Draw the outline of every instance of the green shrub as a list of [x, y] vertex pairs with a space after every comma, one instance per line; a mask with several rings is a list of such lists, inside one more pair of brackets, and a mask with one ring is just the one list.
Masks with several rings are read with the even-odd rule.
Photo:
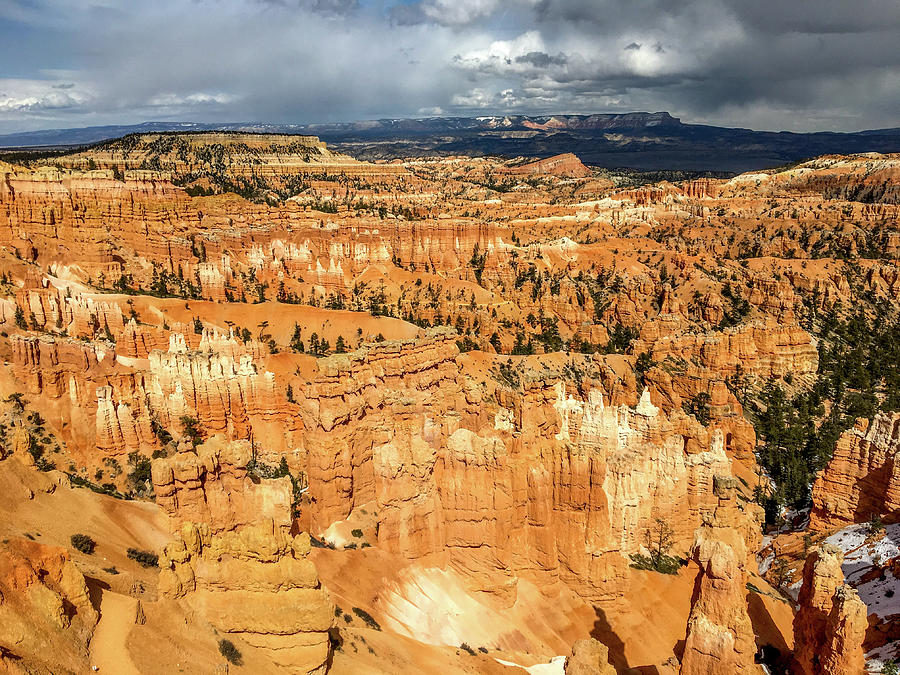
[[381, 628], [377, 621], [366, 611], [357, 607], [353, 607], [352, 610], [369, 628], [380, 631]]
[[356, 538], [360, 538], [364, 535], [361, 529], [353, 529], [351, 532], [352, 536]]
[[868, 533], [871, 535], [876, 535], [880, 533], [884, 528], [883, 522], [881, 516], [876, 513], [871, 516], [869, 521], [867, 525], [868, 529]]
[[78, 533], [72, 535], [70, 539], [72, 546], [77, 550], [88, 555], [93, 554], [96, 544], [96, 543], [89, 535]]
[[180, 418], [183, 434], [187, 437], [194, 447], [200, 444], [203, 440], [203, 434], [200, 429], [198, 420], [190, 416], [185, 415]]
[[711, 420], [710, 404], [711, 398], [707, 392], [700, 392], [689, 401], [682, 401], [682, 407], [685, 413], [689, 415], [693, 415], [702, 425], [707, 426]]
[[220, 639], [218, 644], [219, 650], [223, 657], [229, 662], [238, 666], [242, 665], [242, 654], [230, 640], [224, 639]]
[[657, 572], [667, 574], [675, 575], [684, 563], [684, 561], [674, 556], [662, 555], [655, 560], [649, 556], [638, 554], [632, 554], [631, 557], [632, 562], [631, 567], [638, 569]]
[[129, 548], [127, 554], [129, 559], [131, 559], [137, 562], [142, 566], [146, 568], [158, 567], [158, 555], [148, 551], [145, 551], [134, 548]]

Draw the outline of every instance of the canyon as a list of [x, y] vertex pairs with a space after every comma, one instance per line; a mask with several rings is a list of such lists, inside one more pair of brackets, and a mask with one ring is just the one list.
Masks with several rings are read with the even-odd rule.
[[132, 135], [75, 152], [0, 164], [0, 501], [5, 517], [0, 528], [0, 662], [11, 672], [112, 672], [117, 659], [132, 672], [257, 672], [714, 673], [811, 672], [859, 673], [900, 649], [894, 619], [870, 605], [865, 583], [892, 573], [900, 552], [867, 567], [865, 582], [847, 571], [854, 555], [824, 540], [878, 516], [891, 534], [900, 500], [894, 457], [900, 424], [887, 379], [869, 384], [880, 407], [868, 418], [827, 398], [806, 429], [833, 429], [836, 439], [810, 488], [808, 524], [785, 525], [797, 500], [784, 497], [772, 432], [764, 422], [779, 394], [811, 396], [834, 361], [835, 332], [858, 311], [887, 326], [900, 298], [898, 155], [823, 156], [794, 166], [738, 176], [650, 182], [587, 166], [573, 154], [535, 160], [450, 156], [361, 161], [331, 150], [315, 136], [204, 133]]

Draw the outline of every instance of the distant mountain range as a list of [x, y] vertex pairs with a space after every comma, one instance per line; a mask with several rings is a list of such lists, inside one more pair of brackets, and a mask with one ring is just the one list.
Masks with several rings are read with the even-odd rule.
[[639, 113], [619, 114], [528, 116], [436, 117], [420, 119], [384, 119], [369, 121], [297, 125], [290, 124], [149, 122], [141, 124], [61, 129], [0, 135], [0, 148], [80, 146], [135, 133], [206, 131], [216, 129], [248, 132], [313, 134], [340, 151], [367, 160], [430, 155], [491, 155], [545, 157], [567, 152], [575, 153], [585, 164], [609, 168], [734, 172], [772, 167], [823, 154], [871, 152], [900, 152], [900, 128], [844, 133], [823, 132], [803, 133], [758, 131], [683, 123], [665, 112]]

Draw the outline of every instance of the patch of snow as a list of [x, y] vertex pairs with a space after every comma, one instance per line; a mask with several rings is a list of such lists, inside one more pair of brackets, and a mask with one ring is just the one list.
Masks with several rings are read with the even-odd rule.
[[557, 656], [552, 658], [548, 663], [542, 664], [536, 664], [530, 667], [526, 667], [516, 663], [496, 658], [494, 660], [502, 665], [521, 668], [531, 675], [564, 675], [564, 669], [566, 656]]
[[758, 561], [758, 567], [760, 576], [764, 576], [768, 571], [773, 563], [776, 557], [774, 552], [773, 552], [763, 559]]
[[894, 641], [872, 650], [866, 653], [865, 657], [866, 663], [866, 672], [871, 673], [881, 673], [884, 663], [889, 660], [897, 660], [897, 656], [900, 651], [900, 641]]
[[886, 526], [884, 536], [866, 545], [866, 541], [869, 531], [867, 524], [858, 524], [846, 527], [836, 532], [827, 538], [825, 542], [837, 545], [845, 554], [843, 569], [845, 577], [849, 583], [858, 582], [861, 576], [874, 566], [879, 565], [895, 557], [900, 556], [900, 548], [897, 544], [900, 540], [900, 522]]
[[900, 556], [900, 523], [887, 525], [882, 536], [875, 540], [867, 542], [870, 527], [866, 524], [858, 524], [846, 527], [829, 536], [825, 541], [842, 549], [846, 555], [842, 567], [845, 579], [858, 590], [860, 599], [866, 604], [868, 613], [883, 618], [900, 613], [900, 579], [896, 578], [890, 570], [885, 570], [883, 576], [861, 584], [862, 577], [873, 569], [882, 566], [893, 558]]
[[[777, 531], [777, 533], [786, 533], [805, 530], [808, 526], [809, 522], [809, 508], [802, 509], [798, 510], [783, 508], [780, 514], [784, 523]], [[794, 522], [802, 517], [802, 520], [797, 524]]]
[[875, 579], [859, 585], [856, 588], [861, 599], [866, 604], [869, 614], [873, 613], [882, 618], [895, 614], [900, 614], [900, 581], [890, 571], [886, 571], [883, 579]]

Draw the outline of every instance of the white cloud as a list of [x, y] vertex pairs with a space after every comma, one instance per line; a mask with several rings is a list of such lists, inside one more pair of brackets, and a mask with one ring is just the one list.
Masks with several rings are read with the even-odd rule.
[[461, 26], [487, 16], [494, 12], [500, 4], [500, 0], [425, 0], [421, 5], [422, 12], [428, 18], [437, 23], [452, 26]]
[[538, 31], [533, 30], [524, 33], [511, 40], [499, 40], [491, 42], [486, 48], [471, 50], [457, 57], [456, 62], [460, 68], [469, 70], [490, 72], [502, 76], [532, 71], [533, 67], [530, 63], [520, 60], [516, 60], [533, 53], [546, 53], [546, 46], [543, 39]]
[[40, 113], [49, 111], [81, 108], [91, 101], [91, 95], [71, 82], [47, 80], [17, 79], [0, 79], [0, 114]]
[[494, 104], [495, 99], [495, 95], [484, 89], [476, 88], [466, 93], [455, 94], [450, 101], [453, 106], [465, 108], [486, 108]]
[[148, 101], [148, 105], [152, 106], [171, 107], [214, 104], [224, 105], [234, 102], [239, 98], [233, 95], [224, 93], [216, 93], [196, 92], [184, 95], [171, 93], [165, 93], [154, 96]]

